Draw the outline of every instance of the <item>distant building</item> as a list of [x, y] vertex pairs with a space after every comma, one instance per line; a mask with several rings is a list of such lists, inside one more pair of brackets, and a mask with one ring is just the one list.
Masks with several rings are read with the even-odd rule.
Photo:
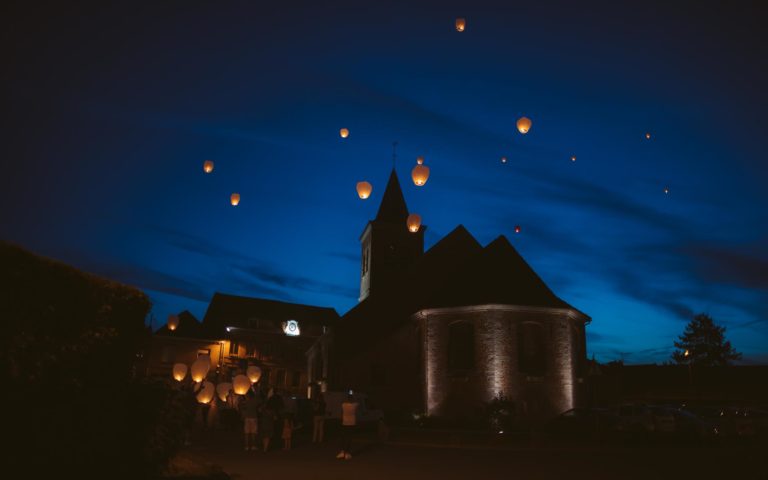
[[573, 407], [582, 401], [586, 361], [585, 326], [591, 319], [556, 296], [503, 236], [482, 247], [463, 226], [459, 226], [424, 253], [423, 249], [425, 225], [412, 234], [405, 225], [409, 214], [396, 173], [393, 169], [375, 219], [367, 224], [361, 236], [360, 303], [345, 314], [337, 325], [321, 337], [308, 352], [310, 383], [332, 390], [352, 389], [366, 392], [377, 404], [393, 414], [410, 412], [449, 417], [470, 417], [499, 394], [513, 400], [520, 415], [542, 419]]
[[263, 388], [275, 387], [291, 395], [306, 396], [308, 381], [307, 364], [305, 354], [308, 349], [326, 330], [337, 322], [339, 317], [334, 309], [262, 299], [215, 293], [202, 322], [198, 322], [189, 312], [179, 313], [179, 326], [171, 332], [166, 325], [158, 329], [152, 340], [153, 344], [148, 360], [148, 374], [169, 376], [174, 362], [190, 364], [200, 355], [210, 355], [212, 362], [211, 377], [213, 381], [229, 381], [234, 374], [245, 371], [249, 365], [257, 365], [263, 370], [260, 384]]

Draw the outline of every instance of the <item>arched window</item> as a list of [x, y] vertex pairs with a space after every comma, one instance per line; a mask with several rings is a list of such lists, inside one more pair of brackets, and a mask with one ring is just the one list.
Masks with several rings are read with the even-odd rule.
[[454, 371], [470, 370], [474, 369], [475, 360], [474, 327], [470, 322], [454, 322], [449, 327], [448, 350], [448, 366], [449, 370]]
[[518, 343], [519, 367], [520, 372], [526, 374], [533, 376], [544, 376], [546, 369], [545, 335], [543, 327], [539, 323], [526, 322], [521, 324], [519, 328]]

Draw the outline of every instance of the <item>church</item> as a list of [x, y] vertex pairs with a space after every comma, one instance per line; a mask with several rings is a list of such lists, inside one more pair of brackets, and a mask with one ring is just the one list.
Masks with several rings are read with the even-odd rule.
[[360, 302], [315, 341], [308, 351], [308, 383], [323, 391], [353, 390], [367, 393], [369, 401], [391, 416], [422, 414], [447, 418], [466, 418], [500, 395], [514, 402], [517, 415], [532, 419], [546, 419], [581, 404], [585, 391], [586, 342], [585, 329], [591, 318], [555, 295], [503, 235], [483, 247], [461, 224], [424, 252], [424, 225], [413, 233], [405, 225], [409, 212], [394, 168], [375, 218], [367, 223], [361, 234]]

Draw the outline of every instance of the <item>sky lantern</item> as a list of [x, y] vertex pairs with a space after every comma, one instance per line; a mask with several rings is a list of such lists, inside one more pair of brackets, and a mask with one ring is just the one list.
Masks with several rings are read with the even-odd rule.
[[574, 155], [573, 154], [570, 158], [571, 161], [574, 162], [576, 161], [576, 156]]
[[187, 374], [188, 368], [186, 364], [182, 363], [177, 363], [173, 365], [172, 374], [175, 380], [180, 382], [183, 381]]
[[531, 127], [532, 123], [530, 119], [524, 116], [518, 119], [516, 124], [518, 131], [522, 134], [527, 134]]
[[669, 187], [664, 187], [663, 191], [665, 194], [669, 194], [670, 190]]
[[465, 18], [457, 18], [455, 21], [455, 27], [458, 32], [462, 32], [465, 31], [466, 26], [466, 22]]
[[215, 385], [209, 381], [205, 381], [202, 389], [198, 392], [196, 397], [198, 402], [202, 404], [208, 404], [213, 400], [215, 392]]
[[349, 135], [349, 130], [346, 128], [341, 128], [339, 132], [341, 138], [347, 138]]
[[521, 231], [521, 227], [518, 225], [517, 224], [514, 228], [514, 232], [516, 233], [520, 233]]
[[506, 164], [507, 162], [507, 158], [506, 156], [502, 156], [501, 159], [500, 158], [502, 164]]
[[651, 134], [652, 133], [649, 132], [645, 133], [645, 138], [648, 140], [652, 139], [651, 138]]
[[429, 167], [423, 164], [424, 162], [424, 157], [420, 155], [417, 159], [417, 165], [413, 168], [412, 173], [412, 180], [416, 186], [423, 186], [427, 181], [429, 177], [430, 171]]
[[239, 204], [240, 200], [240, 194], [238, 193], [232, 193], [230, 197], [231, 204], [232, 206], [236, 206]]
[[167, 325], [167, 327], [169, 331], [174, 331], [178, 328], [179, 324], [179, 317], [172, 314], [168, 316]]
[[192, 380], [199, 383], [205, 379], [210, 369], [211, 363], [210, 357], [206, 355], [202, 355], [192, 364], [191, 369]]
[[357, 182], [356, 188], [360, 199], [366, 199], [370, 197], [372, 190], [372, 186], [368, 181]]
[[249, 378], [245, 375], [240, 374], [235, 376], [233, 380], [233, 389], [235, 394], [240, 395], [245, 395], [251, 387], [251, 382]]
[[252, 384], [257, 383], [259, 380], [261, 376], [262, 372], [259, 366], [249, 366], [246, 371], [246, 375], [249, 379]]
[[216, 392], [220, 400], [224, 402], [227, 400], [227, 397], [232, 389], [232, 384], [228, 382], [223, 382], [216, 385]]
[[214, 167], [214, 162], [210, 160], [205, 160], [203, 165], [203, 169], [205, 173], [210, 173], [213, 171]]
[[409, 232], [415, 233], [419, 231], [421, 224], [421, 217], [417, 214], [409, 214], [406, 221]]

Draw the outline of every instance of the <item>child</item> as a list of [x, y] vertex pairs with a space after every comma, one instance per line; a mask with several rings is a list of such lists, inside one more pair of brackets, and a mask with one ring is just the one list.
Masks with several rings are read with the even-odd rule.
[[294, 429], [294, 425], [293, 414], [289, 413], [285, 415], [283, 423], [282, 437], [284, 446], [284, 450], [290, 450], [291, 446], [292, 434]]

